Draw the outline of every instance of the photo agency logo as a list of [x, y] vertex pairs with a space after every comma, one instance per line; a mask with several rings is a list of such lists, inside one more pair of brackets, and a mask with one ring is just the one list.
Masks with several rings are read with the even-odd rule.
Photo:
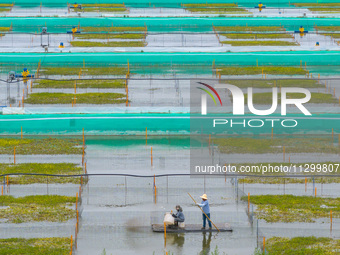
[[[253, 87], [248, 87], [245, 94], [242, 89], [234, 85], [218, 83], [209, 85], [207, 82], [195, 81], [196, 87], [200, 92], [200, 101], [201, 115], [207, 115], [217, 113], [219, 113], [219, 117], [223, 113], [232, 113], [232, 116], [237, 116], [237, 119], [227, 118], [213, 118], [212, 124], [214, 128], [220, 125], [228, 125], [232, 127], [236, 125], [239, 127], [246, 127], [255, 128], [262, 127], [268, 124], [273, 127], [278, 124], [284, 127], [296, 127], [298, 124], [298, 120], [293, 118], [282, 118], [282, 116], [287, 116], [287, 106], [291, 106], [297, 109], [296, 113], [305, 116], [310, 116], [312, 115], [308, 109], [303, 105], [311, 100], [311, 93], [308, 89], [296, 87], [282, 87], [279, 92], [277, 87], [271, 88], [271, 106], [267, 107], [259, 107], [254, 105], [254, 96]], [[275, 113], [278, 117], [279, 95], [280, 97], [280, 111], [279, 115], [281, 118], [271, 118], [269, 117]], [[229, 105], [223, 101], [231, 101], [233, 105]], [[247, 120], [239, 117], [247, 115]], [[224, 91], [223, 96], [222, 95], [217, 91]], [[222, 110], [215, 107], [217, 106], [222, 107]], [[213, 104], [209, 104], [210, 98]], [[249, 118], [249, 116], [253, 116], [257, 118]], [[245, 113], [247, 105], [248, 112]], [[294, 98], [297, 94], [299, 98]], [[218, 99], [219, 104], [218, 104], [216, 99]]]

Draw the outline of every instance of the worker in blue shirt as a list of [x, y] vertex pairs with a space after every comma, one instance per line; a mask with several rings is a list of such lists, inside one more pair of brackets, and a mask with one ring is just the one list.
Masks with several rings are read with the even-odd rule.
[[[201, 205], [197, 203], [198, 206], [201, 207], [204, 213], [202, 214], [203, 218], [203, 225], [202, 229], [205, 229], [206, 225], [207, 215], [209, 219], [210, 219], [210, 209], [208, 199], [206, 194], [202, 194], [204, 195], [200, 196], [202, 199]], [[209, 220], [208, 221], [210, 231], [212, 229], [212, 225], [211, 221]]]

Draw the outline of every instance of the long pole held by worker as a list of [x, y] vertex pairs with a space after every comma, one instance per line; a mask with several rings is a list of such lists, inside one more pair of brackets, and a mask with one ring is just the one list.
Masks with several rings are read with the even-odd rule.
[[[220, 231], [217, 227], [211, 220], [207, 215], [202, 209], [203, 208], [199, 207], [202, 212], [206, 217], [213, 225], [218, 231], [219, 233]], [[191, 195], [189, 192], [188, 194], [194, 202], [196, 204], [197, 204], [195, 200]]]

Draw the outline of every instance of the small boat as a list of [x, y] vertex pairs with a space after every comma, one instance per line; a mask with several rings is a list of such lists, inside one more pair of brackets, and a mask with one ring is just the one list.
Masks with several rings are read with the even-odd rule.
[[[168, 233], [177, 233], [196, 232], [218, 232], [218, 230], [214, 227], [211, 229], [207, 228], [203, 229], [201, 224], [185, 224], [185, 227], [183, 228], [178, 227], [174, 226], [167, 226], [166, 231]], [[223, 224], [216, 224], [217, 228], [222, 232], [231, 232], [233, 231], [229, 223], [224, 223], [226, 224], [221, 223]], [[160, 232], [164, 233], [164, 224], [152, 224], [152, 228], [153, 232]]]

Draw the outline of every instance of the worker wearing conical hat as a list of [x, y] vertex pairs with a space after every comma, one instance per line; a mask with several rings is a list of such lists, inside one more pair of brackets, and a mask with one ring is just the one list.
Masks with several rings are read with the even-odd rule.
[[[211, 218], [210, 213], [210, 209], [207, 195], [205, 194], [201, 195], [203, 196], [199, 196], [203, 199], [202, 200], [201, 204], [197, 203], [197, 205], [201, 207], [204, 213], [202, 214], [203, 220], [203, 225], [202, 229], [205, 229], [206, 227], [206, 223], [207, 217], [208, 215], [209, 219]], [[212, 229], [212, 224], [210, 220], [208, 220], [209, 228], [210, 229]]]

